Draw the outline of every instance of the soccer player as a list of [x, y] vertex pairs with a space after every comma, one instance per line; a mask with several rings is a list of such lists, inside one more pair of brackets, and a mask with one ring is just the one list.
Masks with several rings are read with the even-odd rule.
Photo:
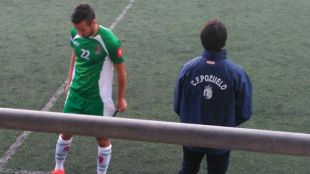
[[[226, 51], [224, 48], [227, 37], [227, 31], [225, 26], [218, 20], [210, 20], [202, 30], [200, 36], [202, 44], [205, 50], [203, 54], [189, 61], [183, 65], [179, 73], [176, 81], [174, 99], [174, 111], [179, 115], [181, 123], [186, 123], [223, 126], [234, 127], [239, 125], [249, 119], [252, 113], [252, 86], [250, 80], [242, 67], [226, 59]], [[199, 172], [200, 165], [201, 161], [205, 155], [207, 156], [208, 174], [225, 174], [228, 168], [230, 150], [226, 149], [214, 149], [189, 146], [183, 145], [183, 160], [181, 164], [181, 168], [178, 174], [195, 174]]]
[[[125, 58], [122, 54], [122, 49], [120, 40], [108, 29], [98, 24], [96, 20], [94, 10], [89, 4], [84, 3], [77, 6], [71, 16], [71, 20], [74, 27], [71, 31], [71, 35], [70, 44], [73, 49], [71, 57], [71, 63], [68, 75], [66, 90], [67, 96], [64, 107], [64, 113], [70, 113], [96, 115], [112, 116], [115, 111], [125, 112], [127, 105], [125, 97], [125, 89], [127, 81], [127, 74], [124, 62]], [[65, 174], [64, 163], [70, 147], [73, 135], [61, 134], [56, 145], [56, 150], [55, 155], [56, 165], [52, 174]], [[105, 174], [108, 168], [111, 156], [112, 149], [111, 140], [106, 137], [97, 137], [98, 148], [97, 169], [97, 174]], [[113, 71], [115, 67], [118, 77], [118, 97], [116, 109], [112, 99], [112, 93]]]

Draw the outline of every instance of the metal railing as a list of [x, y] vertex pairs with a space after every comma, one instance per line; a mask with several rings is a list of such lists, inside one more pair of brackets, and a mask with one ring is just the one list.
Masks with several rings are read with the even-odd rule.
[[157, 121], [132, 119], [84, 115], [26, 110], [0, 108], [0, 128], [25, 130], [42, 132], [59, 133], [65, 133], [73, 135], [79, 135], [97, 137], [108, 137], [112, 138], [163, 143], [198, 146], [215, 148], [232, 149], [270, 153], [304, 156], [310, 156], [310, 134], [273, 131], [250, 129], [213, 126], [180, 123]]

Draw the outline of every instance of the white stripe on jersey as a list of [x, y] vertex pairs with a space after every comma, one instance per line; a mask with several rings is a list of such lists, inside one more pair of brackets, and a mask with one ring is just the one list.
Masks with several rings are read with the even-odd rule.
[[113, 114], [115, 111], [115, 106], [112, 97], [113, 74], [114, 66], [109, 56], [109, 53], [104, 42], [101, 37], [99, 33], [97, 36], [91, 38], [96, 40], [101, 44], [105, 51], [106, 51], [107, 55], [103, 64], [103, 66], [100, 73], [100, 78], [98, 82], [99, 84], [100, 98], [101, 96], [102, 101], [104, 104], [104, 116], [113, 116]]
[[113, 64], [108, 55], [105, 60], [100, 74], [100, 78], [98, 82], [99, 84], [100, 95], [102, 100], [104, 104], [104, 116], [113, 116], [114, 111], [115, 113], [115, 108], [114, 103], [112, 97], [112, 93], [113, 75]]

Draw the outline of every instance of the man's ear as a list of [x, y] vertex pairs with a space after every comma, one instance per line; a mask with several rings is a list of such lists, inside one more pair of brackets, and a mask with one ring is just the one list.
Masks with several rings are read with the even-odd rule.
[[93, 21], [91, 23], [92, 26], [96, 25], [97, 23], [96, 19], [93, 19]]

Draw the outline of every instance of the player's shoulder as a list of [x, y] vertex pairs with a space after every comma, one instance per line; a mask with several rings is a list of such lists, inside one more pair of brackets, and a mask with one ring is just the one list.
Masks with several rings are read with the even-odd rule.
[[227, 60], [225, 61], [227, 66], [228, 66], [231, 71], [238, 73], [244, 72], [244, 68], [240, 65], [231, 60]]
[[100, 25], [99, 28], [99, 33], [103, 41], [106, 45], [108, 47], [113, 47], [117, 48], [120, 47], [121, 43], [117, 36], [109, 29], [104, 27]]
[[183, 64], [183, 65], [181, 69], [179, 74], [182, 76], [186, 74], [192, 70], [200, 61], [201, 63], [202, 57], [203, 56], [198, 56], [196, 57], [195, 57]]
[[226, 63], [226, 68], [225, 68], [229, 75], [230, 74], [233, 78], [237, 79], [237, 81], [244, 79], [248, 79], [247, 73], [246, 72], [244, 68], [240, 65], [231, 60], [227, 60]]
[[188, 68], [186, 69], [191, 68], [193, 67], [201, 61], [202, 57], [203, 56], [198, 56], [196, 57], [195, 57], [191, 59], [184, 64], [184, 68]]
[[70, 31], [70, 35], [72, 39], [77, 35], [77, 30], [75, 28], [71, 28]]
[[102, 37], [105, 39], [113, 40], [117, 39], [116, 35], [113, 33], [111, 29], [104, 27], [100, 25], [99, 26], [99, 33], [101, 36]]

